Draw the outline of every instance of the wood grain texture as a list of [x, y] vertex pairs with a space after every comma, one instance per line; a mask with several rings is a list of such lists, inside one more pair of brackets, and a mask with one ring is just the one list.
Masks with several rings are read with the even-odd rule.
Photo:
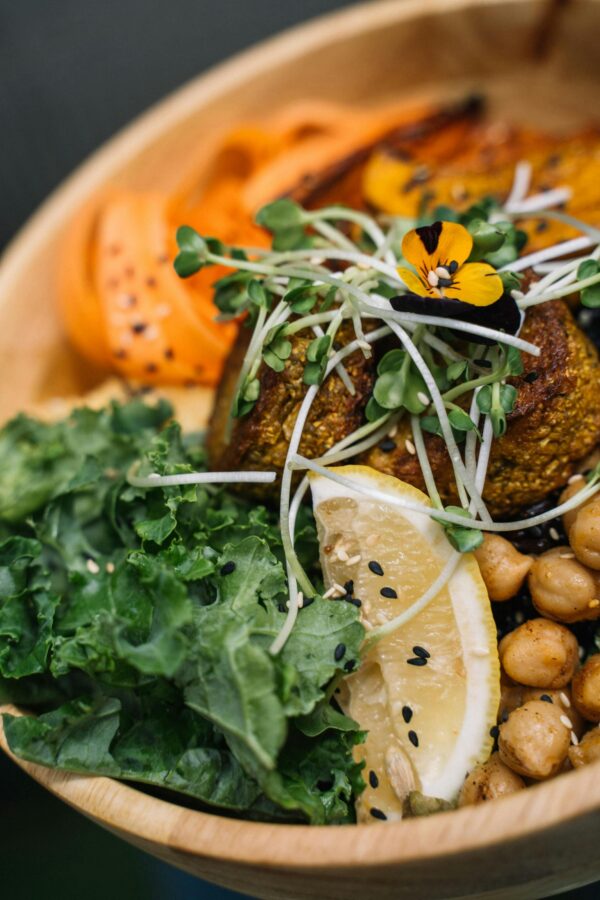
[[[55, 395], [83, 393], [103, 375], [80, 362], [67, 346], [56, 310], [54, 259], [65, 224], [82, 202], [108, 181], [134, 187], [169, 186], [197, 156], [234, 123], [255, 119], [298, 98], [317, 97], [350, 103], [376, 103], [399, 97], [454, 96], [466, 90], [482, 90], [489, 96], [493, 114], [552, 128], [569, 128], [588, 121], [600, 80], [600, 56], [595, 52], [600, 23], [600, 0], [575, 0], [554, 30], [544, 36], [543, 62], [536, 61], [536, 36], [546, 5], [538, 0], [393, 0], [363, 5], [298, 28], [240, 56], [190, 84], [151, 111], [99, 151], [50, 198], [6, 252], [0, 265], [0, 356], [4, 376], [0, 390], [0, 418]], [[587, 767], [498, 802], [429, 818], [384, 825], [317, 828], [247, 823], [191, 811], [108, 779], [69, 775], [15, 760], [25, 771], [71, 806], [137, 846], [188, 871], [258, 897], [327, 900], [473, 898], [535, 899], [600, 877], [597, 841], [600, 825], [600, 765]], [[0, 728], [0, 744], [7, 749]]]

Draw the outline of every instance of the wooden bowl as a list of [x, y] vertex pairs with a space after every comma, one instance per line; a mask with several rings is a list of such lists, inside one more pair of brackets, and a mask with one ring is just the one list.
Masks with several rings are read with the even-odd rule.
[[[100, 377], [68, 348], [56, 310], [54, 261], [63, 228], [78, 205], [107, 181], [140, 187], [169, 184], [198, 144], [241, 119], [259, 118], [262, 112], [308, 96], [347, 102], [373, 103], [392, 98], [452, 94], [467, 90], [483, 90], [491, 99], [493, 110], [510, 119], [563, 129], [584, 123], [595, 112], [600, 73], [597, 37], [600, 32], [600, 2], [581, 0], [570, 5], [527, 0], [395, 0], [367, 4], [309, 23], [244, 54], [195, 81], [155, 108], [98, 152], [48, 200], [7, 251], [0, 266], [0, 350], [4, 376], [0, 393], [0, 418], [52, 395], [82, 392]], [[264, 898], [413, 898], [536, 898], [600, 878], [600, 856], [597, 845], [600, 822], [600, 765], [589, 766], [492, 804], [383, 826], [312, 827], [257, 824], [191, 811], [108, 779], [70, 775], [15, 760], [27, 773], [75, 808], [133, 844], [181, 868], [232, 888]]]

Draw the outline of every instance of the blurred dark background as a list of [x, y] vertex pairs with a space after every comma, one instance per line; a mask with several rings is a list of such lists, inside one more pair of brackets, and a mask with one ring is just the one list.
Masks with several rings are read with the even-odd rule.
[[[339, 0], [88, 0], [0, 0], [0, 249], [54, 187], [93, 150], [137, 114], [187, 80], [235, 52], [300, 21], [350, 4]], [[242, 896], [200, 882], [142, 854], [92, 824], [41, 789], [3, 757], [0, 761], [0, 898], [8, 900], [107, 900], [233, 900]], [[563, 895], [581, 900], [599, 900], [600, 885]]]

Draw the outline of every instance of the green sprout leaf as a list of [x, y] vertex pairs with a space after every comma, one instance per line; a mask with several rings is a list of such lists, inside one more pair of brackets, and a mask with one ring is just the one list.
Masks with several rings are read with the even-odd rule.
[[179, 277], [184, 278], [189, 277], [199, 271], [206, 263], [208, 248], [206, 241], [192, 227], [183, 225], [177, 230], [176, 237], [177, 243], [180, 251], [174, 262], [174, 267]]
[[453, 429], [460, 431], [467, 432], [471, 431], [475, 429], [475, 424], [468, 414], [464, 410], [457, 408], [449, 410], [448, 418]]
[[320, 362], [326, 358], [331, 346], [331, 336], [327, 335], [324, 335], [313, 340], [309, 345], [306, 352], [306, 359], [310, 362]]
[[292, 229], [299, 226], [303, 226], [305, 219], [304, 212], [301, 206], [292, 200], [286, 198], [282, 198], [274, 201], [262, 207], [256, 215], [256, 222], [270, 231], [275, 232], [282, 230]]
[[387, 371], [378, 377], [375, 383], [373, 391], [373, 396], [378, 405], [385, 410], [394, 410], [399, 408], [403, 405], [404, 401], [406, 385], [406, 379], [402, 372], [394, 371]]
[[[483, 543], [483, 533], [479, 530], [441, 521], [441, 523], [452, 546], [458, 551], [462, 553], [470, 552], [478, 548]], [[457, 506], [449, 506], [444, 509], [448, 513], [466, 518], [470, 518], [469, 511]]]
[[587, 259], [580, 263], [577, 269], [577, 280], [583, 280], [594, 276], [599, 273], [600, 269], [599, 263], [593, 259]]
[[326, 368], [326, 357], [322, 361], [318, 362], [308, 361], [304, 369], [303, 378], [303, 383], [307, 385], [319, 385], [323, 380]]
[[458, 381], [462, 376], [466, 374], [468, 368], [468, 364], [466, 360], [459, 360], [449, 364], [446, 370], [446, 376], [448, 381], [451, 382]]
[[598, 284], [589, 286], [581, 291], [580, 297], [582, 305], [588, 308], [600, 308], [600, 283]]
[[248, 284], [247, 291], [248, 289], [248, 296], [251, 302], [258, 307], [267, 308], [269, 306], [267, 294], [263, 285], [261, 282], [253, 279]]

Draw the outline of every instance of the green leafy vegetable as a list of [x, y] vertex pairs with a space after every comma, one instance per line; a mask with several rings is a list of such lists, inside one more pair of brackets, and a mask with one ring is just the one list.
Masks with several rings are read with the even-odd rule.
[[[0, 543], [0, 697], [27, 705], [40, 715], [18, 718], [5, 716], [6, 737], [13, 751], [27, 760], [76, 772], [106, 774], [184, 793], [203, 803], [249, 817], [322, 823], [353, 821], [353, 798], [361, 789], [360, 767], [354, 761], [351, 748], [361, 737], [355, 724], [330, 705], [328, 687], [341, 668], [334, 651], [343, 642], [347, 659], [358, 659], [363, 632], [355, 606], [316, 599], [301, 612], [283, 651], [274, 657], [269, 650], [286, 617], [287, 586], [280, 532], [275, 514], [215, 486], [193, 485], [140, 489], [127, 484], [126, 473], [137, 462], [141, 473], [173, 474], [203, 467], [203, 448], [185, 444], [166, 404], [151, 408], [137, 401], [99, 411], [79, 410], [64, 422], [48, 426], [21, 416], [0, 431], [0, 524], [8, 536]], [[310, 568], [318, 557], [314, 523], [303, 510], [298, 521], [298, 553]], [[316, 357], [328, 352], [321, 338], [313, 350]], [[253, 287], [254, 303], [261, 300], [259, 287]], [[252, 398], [252, 387], [246, 384], [243, 396]]]

